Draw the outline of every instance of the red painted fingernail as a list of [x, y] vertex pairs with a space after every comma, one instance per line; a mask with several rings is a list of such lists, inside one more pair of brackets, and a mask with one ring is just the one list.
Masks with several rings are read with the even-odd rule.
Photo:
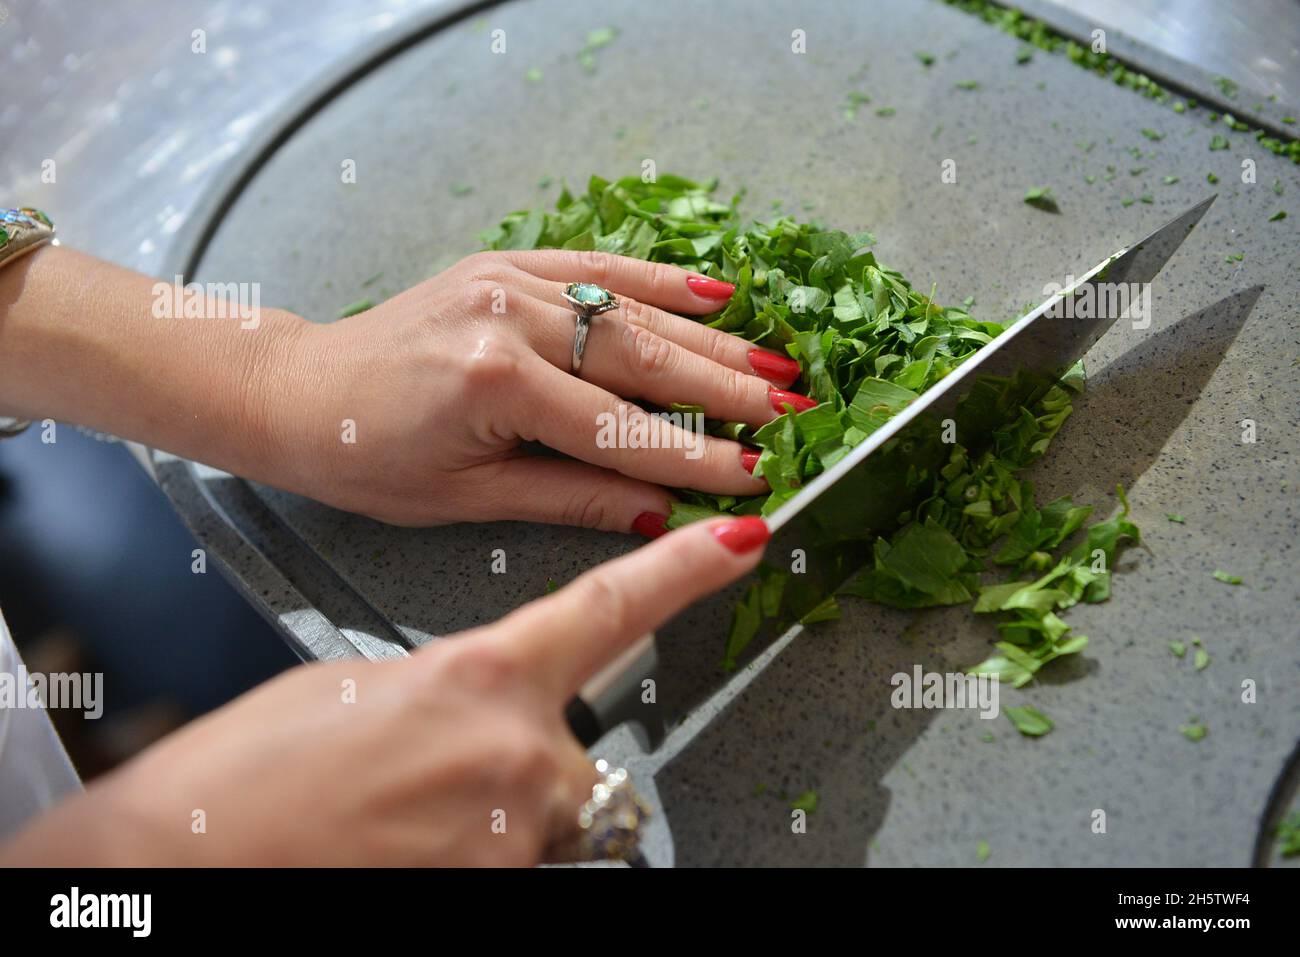
[[770, 388], [769, 393], [771, 404], [778, 413], [783, 413], [787, 410], [783, 407], [788, 404], [797, 412], [805, 411], [814, 407], [818, 404], [814, 399], [784, 390]]
[[715, 300], [729, 299], [735, 291], [735, 286], [727, 282], [703, 276], [687, 276], [686, 283], [689, 289], [698, 296], [708, 299]]
[[753, 349], [747, 354], [751, 367], [756, 374], [784, 388], [790, 385], [799, 377], [801, 370], [799, 363], [795, 360], [759, 349]]
[[651, 539], [661, 536], [667, 532], [666, 526], [667, 516], [651, 512], [643, 512], [637, 516], [632, 525], [633, 531]]
[[756, 465], [761, 455], [759, 451], [748, 449], [742, 449], [741, 454], [741, 462], [746, 471], [753, 474]]
[[727, 549], [736, 554], [743, 554], [761, 546], [770, 539], [770, 532], [764, 520], [758, 517], [751, 516], [738, 518], [712, 527], [712, 533]]

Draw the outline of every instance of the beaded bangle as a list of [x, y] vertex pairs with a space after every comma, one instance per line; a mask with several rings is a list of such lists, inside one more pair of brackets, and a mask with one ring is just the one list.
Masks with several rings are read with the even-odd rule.
[[[55, 228], [46, 214], [37, 208], [21, 207], [16, 209], [0, 209], [0, 268], [47, 243], [55, 242]], [[0, 438], [16, 435], [27, 427], [29, 423], [10, 418], [0, 417]]]

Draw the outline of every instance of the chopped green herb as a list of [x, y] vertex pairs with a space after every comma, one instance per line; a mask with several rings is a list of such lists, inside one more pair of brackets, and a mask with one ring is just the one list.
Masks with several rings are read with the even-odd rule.
[[368, 288], [383, 277], [384, 273], [381, 271], [370, 276], [361, 283], [361, 288]]
[[1277, 839], [1279, 854], [1283, 857], [1289, 858], [1300, 854], [1300, 811], [1293, 811], [1276, 826], [1274, 833]]
[[1240, 585], [1244, 582], [1240, 576], [1227, 573], [1221, 570], [1214, 570], [1213, 577], [1217, 580], [1224, 583], [1232, 585]]
[[790, 806], [792, 810], [802, 810], [806, 813], [810, 814], [815, 811], [819, 801], [818, 793], [814, 790], [806, 791], [793, 801]]
[[525, 72], [524, 77], [527, 82], [534, 84], [538, 84], [542, 82], [543, 77], [543, 73], [541, 69], [537, 67], [532, 67]]
[[1209, 148], [1212, 151], [1228, 149], [1229, 145], [1228, 140], [1223, 136], [1219, 134], [1215, 134], [1210, 141]]
[[1093, 174], [1086, 174], [1084, 178], [1086, 182], [1090, 185], [1095, 184], [1097, 177]]
[[1016, 56], [1016, 62], [1021, 65], [1028, 63], [1032, 60], [1034, 52], [1033, 48], [1028, 46], [1023, 46], [1018, 49]]
[[1238, 88], [1236, 83], [1227, 77], [1221, 76], [1216, 76], [1213, 81], [1220, 89], [1227, 98], [1235, 98]]
[[954, 88], [965, 90], [976, 90], [980, 88], [978, 81], [970, 80], [961, 81], [954, 84]]
[[1142, 135], [1153, 141], [1158, 141], [1164, 139], [1164, 134], [1149, 128], [1143, 128], [1141, 131]]
[[1219, 177], [1212, 172], [1211, 172], [1206, 175], [1207, 182], [1213, 185], [1219, 183]]
[[367, 298], [358, 301], [346, 307], [338, 313], [338, 318], [345, 318], [359, 314], [374, 307], [374, 302]]
[[1180, 179], [1176, 176], [1171, 175], [1167, 175], [1163, 177], [1162, 182], [1166, 185], [1171, 185], [1176, 184]]
[[1273, 190], [1275, 194], [1280, 196], [1284, 194], [1284, 188], [1282, 182], [1276, 179], [1273, 185]]
[[1176, 657], [1181, 658], [1185, 657], [1187, 649], [1186, 644], [1180, 641], [1169, 641], [1169, 647], [1171, 651]]
[[894, 107], [883, 107], [876, 110], [876, 115], [882, 117], [891, 117], [895, 115], [896, 111]]
[[1287, 216], [1287, 212], [1283, 210], [1280, 210], [1268, 218], [1269, 222], [1279, 221], [1285, 219]]
[[915, 55], [917, 59], [923, 66], [928, 67], [932, 65], [935, 61], [935, 56], [927, 52], [923, 52], [917, 51]]
[[1037, 186], [1027, 190], [1023, 198], [1024, 202], [1042, 210], [1054, 212], [1058, 211], [1058, 207], [1049, 187]]
[[1204, 724], [1196, 723], [1196, 719], [1192, 719], [1192, 723], [1179, 726], [1179, 730], [1189, 741], [1198, 742], [1204, 739], [1208, 733], [1208, 729]]
[[1205, 669], [1210, 663], [1210, 657], [1207, 651], [1203, 649], [1197, 649], [1194, 655], [1194, 666], [1196, 670], [1200, 671]]
[[1147, 204], [1154, 204], [1154, 197], [1149, 193], [1147, 194], [1142, 194], [1139, 198], [1140, 202]]
[[1132, 198], [1122, 198], [1121, 201], [1121, 205], [1126, 208], [1131, 206], [1137, 201]]
[[1012, 722], [1020, 733], [1027, 736], [1042, 736], [1050, 732], [1054, 727], [1054, 723], [1046, 716], [1032, 706], [1008, 707], [1002, 710]]
[[987, 841], [981, 840], [977, 843], [976, 853], [977, 861], [982, 864], [989, 859], [990, 853], [990, 847]]
[[973, 296], [969, 296], [964, 299], [962, 304], [964, 308], [968, 309], [974, 305], [976, 301]]
[[469, 185], [461, 183], [453, 183], [450, 188], [451, 194], [456, 197], [463, 197], [473, 193], [473, 187]]
[[1182, 524], [1186, 521], [1185, 517], [1181, 514], [1169, 512], [1171, 513], [1165, 513], [1167, 519], [1171, 522]]

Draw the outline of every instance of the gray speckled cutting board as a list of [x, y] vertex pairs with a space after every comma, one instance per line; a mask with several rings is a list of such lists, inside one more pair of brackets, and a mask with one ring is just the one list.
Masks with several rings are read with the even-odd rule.
[[[1147, 545], [1125, 555], [1110, 603], [1073, 609], [1068, 620], [1092, 641], [1084, 655], [1052, 665], [1031, 688], [1004, 691], [1002, 705], [1033, 703], [1057, 721], [1054, 733], [1036, 740], [970, 712], [898, 711], [888, 703], [895, 671], [959, 669], [984, 658], [993, 627], [962, 608], [914, 615], [851, 603], [842, 620], [785, 638], [730, 700], [697, 710], [721, 685], [726, 603], [705, 603], [660, 636], [660, 698], [678, 731], [659, 755], [637, 756], [617, 733], [599, 751], [632, 763], [662, 808], [648, 851], [655, 863], [975, 864], [978, 841], [990, 845], [987, 864], [1248, 865], [1268, 795], [1300, 736], [1297, 522], [1300, 334], [1296, 310], [1300, 207], [1281, 223], [1266, 217], [1300, 201], [1300, 170], [1234, 133], [1230, 150], [1211, 152], [1205, 116], [1177, 114], [1045, 53], [1018, 67], [1014, 39], [931, 0], [882, 4], [649, 4], [509, 3], [438, 33], [362, 79], [303, 125], [252, 180], [215, 235], [195, 278], [262, 282], [262, 299], [324, 321], [364, 294], [382, 299], [478, 248], [474, 236], [510, 210], [552, 202], [561, 182], [633, 174], [648, 157], [663, 171], [722, 179], [722, 192], [748, 187], [747, 211], [765, 216], [777, 198], [794, 214], [879, 236], [878, 256], [948, 302], [974, 296], [976, 317], [1006, 321], [1043, 297], [1043, 285], [1079, 273], [1208, 195], [1207, 171], [1220, 176], [1219, 199], [1157, 281], [1151, 329], [1120, 324], [1089, 354], [1090, 388], [1034, 477], [1042, 497], [1068, 494], [1108, 515], [1123, 481]], [[637, 543], [629, 537], [513, 524], [421, 530], [390, 529], [268, 488], [257, 494], [375, 610], [412, 642], [489, 620]], [[589, 76], [575, 60], [589, 28], [619, 27]], [[1213, 659], [1204, 672], [1171, 655], [1167, 644], [1197, 634]], [[789, 801], [811, 789], [820, 798], [804, 834], [791, 833]], [[1028, 185], [1051, 185], [1061, 214], [1043, 214], [1020, 201]], [[1198, 744], [1177, 730], [1195, 714], [1211, 729]], [[853, 90], [873, 97], [851, 120], [841, 110]], [[489, 30], [506, 30], [507, 53], [491, 54]], [[357, 184], [340, 184], [341, 160], [356, 160]], [[494, 548], [506, 550], [508, 574], [489, 573]], [[1241, 588], [1214, 581], [1216, 567], [1243, 576]], [[1257, 184], [1242, 184], [1240, 163], [1257, 162]], [[1241, 703], [1245, 679], [1258, 683], [1258, 703]], [[791, 53], [792, 30], [805, 30], [807, 53]], [[940, 182], [943, 160], [956, 161], [956, 183]], [[1241, 442], [1244, 418], [1256, 421], [1257, 442]], [[1090, 830], [1096, 809], [1106, 811], [1106, 834]], [[928, 70], [913, 55], [920, 49], [937, 55]]]

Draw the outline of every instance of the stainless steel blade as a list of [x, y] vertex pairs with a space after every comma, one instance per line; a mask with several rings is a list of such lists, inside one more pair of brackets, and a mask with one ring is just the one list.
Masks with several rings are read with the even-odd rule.
[[[1150, 297], [1147, 287], [1217, 197], [1211, 196], [1133, 245], [1108, 258], [1032, 310], [873, 433], [842, 460], [816, 478], [767, 520], [774, 534], [822, 499], [834, 497], [834, 488], [848, 475], [864, 468], [874, 453], [925, 412], [940, 416], [951, 414], [959, 401], [979, 381], [989, 376], [1010, 377], [1027, 372], [1045, 378], [1056, 378], [1084, 356], [1131, 304], [1134, 294]], [[907, 506], [897, 500], [897, 490], [881, 486], [879, 508], [873, 509], [865, 502], [842, 503], [828, 517], [856, 529], [857, 536], [882, 524], [882, 515], [895, 515]], [[1085, 310], [1081, 304], [1091, 301], [1092, 306]]]

